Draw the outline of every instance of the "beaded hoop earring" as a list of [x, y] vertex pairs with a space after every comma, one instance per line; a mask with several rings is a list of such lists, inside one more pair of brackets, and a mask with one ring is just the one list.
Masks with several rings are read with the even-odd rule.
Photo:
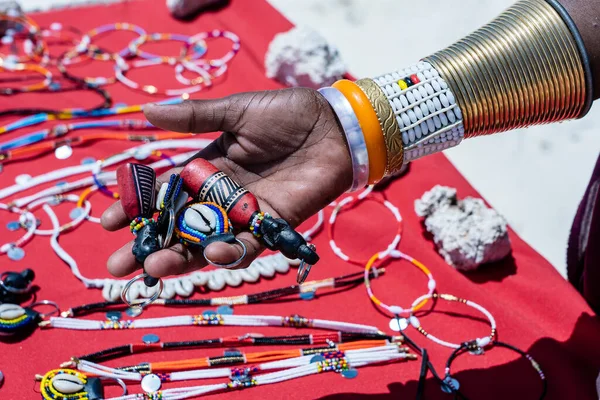
[[[381, 257], [380, 253], [375, 254], [365, 265], [364, 278], [365, 287], [370, 300], [376, 305], [386, 310], [394, 316], [415, 312], [422, 308], [428, 301], [436, 288], [436, 282], [428, 268], [417, 260], [397, 250], [393, 250], [389, 253], [389, 257], [397, 259], [403, 259], [411, 263], [424, 273], [428, 278], [428, 293], [415, 301], [411, 307], [406, 309], [396, 305], [388, 305], [384, 303], [375, 296], [370, 284], [369, 276], [374, 265], [377, 260], [382, 260], [388, 256]], [[391, 321], [396, 321], [396, 317]]]
[[[472, 352], [477, 350], [477, 345], [469, 342], [462, 344], [459, 348], [455, 349], [447, 361], [445, 369], [445, 377], [443, 382], [448, 388], [448, 392], [452, 392], [458, 390], [458, 382], [451, 374], [451, 366], [454, 360], [461, 355], [467, 352]], [[527, 359], [538, 374], [542, 382], [542, 392], [539, 398], [541, 400], [545, 398], [547, 391], [547, 387], [548, 383], [545, 375], [540, 365], [532, 356], [520, 349], [509, 344], [497, 341], [493, 341], [492, 344], [495, 347], [502, 347], [513, 351]]]
[[391, 242], [385, 250], [378, 252], [382, 258], [387, 255], [393, 250], [396, 249], [400, 241], [403, 227], [401, 215], [397, 207], [387, 200], [371, 195], [372, 186], [357, 196], [350, 196], [345, 198], [336, 204], [329, 220], [328, 232], [329, 238], [329, 243], [332, 250], [338, 257], [347, 262], [358, 265], [363, 266], [368, 263], [368, 260], [356, 260], [345, 254], [339, 246], [335, 243], [333, 231], [335, 222], [339, 214], [366, 199], [373, 200], [383, 205], [391, 212], [398, 224], [396, 234]]
[[[484, 337], [478, 338], [474, 340], [481, 351], [476, 354], [481, 354], [484, 348], [493, 343], [496, 336], [496, 322], [492, 314], [483, 307], [469, 300], [464, 299], [448, 294], [440, 294], [434, 293], [430, 295], [424, 295], [414, 301], [413, 306], [429, 298], [446, 300], [446, 301], [462, 303], [479, 311], [488, 319], [490, 323], [491, 331], [489, 335]], [[417, 331], [434, 342], [442, 346], [455, 349], [459, 349], [462, 345], [445, 341], [432, 335], [423, 329], [418, 318], [413, 315], [403, 322], [399, 321], [400, 325], [404, 325], [407, 326], [409, 322]]]

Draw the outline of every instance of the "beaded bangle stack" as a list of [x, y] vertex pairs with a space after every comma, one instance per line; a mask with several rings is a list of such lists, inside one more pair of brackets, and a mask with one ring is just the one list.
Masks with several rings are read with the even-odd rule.
[[462, 113], [449, 86], [432, 65], [426, 62], [420, 62], [411, 67], [371, 79], [363, 79], [353, 82], [346, 80], [337, 81], [330, 87], [319, 90], [332, 107], [345, 134], [353, 166], [353, 181], [350, 191], [357, 190], [369, 184], [374, 184], [383, 178], [399, 171], [403, 165], [419, 157], [454, 146], [460, 143], [464, 135], [464, 128], [462, 122]]

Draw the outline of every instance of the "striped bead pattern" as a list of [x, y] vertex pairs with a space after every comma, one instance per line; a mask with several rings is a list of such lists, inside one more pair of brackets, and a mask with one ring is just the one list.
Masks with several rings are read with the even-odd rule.
[[458, 145], [462, 140], [464, 136], [463, 116], [453, 94], [445, 80], [441, 77], [436, 69], [427, 62], [420, 62], [415, 65], [372, 79], [379, 85], [386, 95], [394, 112], [401, 131], [404, 148], [404, 163]]

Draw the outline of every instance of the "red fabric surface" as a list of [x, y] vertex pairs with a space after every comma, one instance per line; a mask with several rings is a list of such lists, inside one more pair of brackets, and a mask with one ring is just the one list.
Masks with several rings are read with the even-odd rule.
[[[384, 194], [400, 209], [405, 220], [404, 235], [400, 248], [428, 266], [437, 280], [439, 291], [470, 299], [486, 307], [497, 318], [499, 338], [530, 352], [543, 368], [549, 381], [548, 399], [596, 399], [594, 383], [600, 367], [600, 323], [576, 291], [557, 273], [553, 267], [511, 231], [513, 255], [510, 259], [471, 274], [462, 274], [449, 267], [437, 253], [413, 211], [413, 201], [436, 184], [457, 187], [460, 196], [479, 196], [442, 154], [414, 162], [407, 176], [392, 184]], [[263, 58], [272, 35], [290, 28], [290, 23], [264, 1], [234, 0], [227, 9], [203, 15], [191, 23], [176, 22], [167, 16], [163, 0], [147, 0], [34, 15], [41, 26], [57, 21], [86, 30], [102, 24], [123, 21], [139, 24], [148, 30], [191, 34], [201, 30], [224, 28], [236, 32], [242, 40], [242, 49], [232, 63], [226, 78], [210, 91], [194, 96], [200, 98], [221, 96], [240, 91], [278, 88], [277, 84], [264, 77]], [[148, 330], [112, 331], [70, 331], [57, 330], [36, 330], [29, 338], [12, 344], [0, 343], [0, 368], [5, 376], [5, 384], [0, 389], [0, 398], [4, 400], [39, 398], [33, 376], [57, 367], [72, 356], [84, 354], [121, 344], [138, 342]], [[359, 369], [359, 376], [351, 381], [330, 373], [228, 394], [233, 399], [252, 398], [415, 398], [420, 362], [413, 361]], [[540, 389], [539, 378], [526, 361], [503, 349], [492, 349], [483, 356], [464, 355], [456, 361], [453, 369], [464, 393], [471, 399], [535, 399]], [[64, 309], [80, 304], [101, 300], [100, 290], [86, 290], [52, 251], [47, 237], [37, 237], [25, 247], [26, 257], [17, 263], [1, 257], [1, 270], [20, 270], [26, 267], [36, 270], [37, 298], [54, 300]], [[235, 307], [238, 314], [290, 315], [296, 313], [307, 317], [373, 324], [388, 332], [388, 318], [373, 307], [362, 286], [340, 293], [321, 296], [314, 300]], [[337, 243], [351, 255], [366, 258], [389, 242], [395, 230], [387, 210], [374, 202], [367, 202], [340, 216], [336, 231]], [[108, 277], [104, 263], [111, 252], [131, 238], [128, 232], [110, 234], [94, 224], [86, 223], [74, 232], [61, 236], [60, 244], [77, 259], [83, 274], [89, 277]], [[433, 312], [420, 318], [425, 329], [443, 339], [456, 342], [488, 335], [489, 327], [482, 317], [468, 307], [440, 302]], [[386, 303], [407, 306], [426, 290], [426, 280], [418, 270], [406, 262], [397, 261], [388, 265], [386, 274], [372, 283], [377, 296]], [[11, 185], [18, 174], [38, 175], [51, 169], [77, 164], [86, 156], [103, 157], [133, 145], [109, 141], [77, 149], [70, 159], [60, 161], [49, 155], [32, 162], [9, 164], [0, 176], [0, 187]], [[150, 330], [166, 341], [207, 338], [240, 334], [251, 331], [269, 334], [290, 334], [297, 331], [285, 328], [253, 329], [230, 327], [182, 327]], [[55, 95], [24, 95], [0, 98], [0, 109], [46, 104], [55, 107], [91, 104], [97, 99], [86, 94], [70, 93]], [[329, 249], [326, 237], [322, 232], [315, 241], [322, 259], [310, 275], [312, 280], [360, 271], [359, 267], [341, 262]], [[129, 365], [139, 362], [183, 359], [223, 353], [221, 348], [148, 354], [112, 361], [109, 365]], [[223, 291], [223, 295], [250, 293], [294, 284], [294, 271], [286, 275]], [[432, 361], [440, 374], [450, 352], [409, 329], [411, 338], [429, 350]], [[174, 82], [171, 70], [159, 68], [138, 72], [135, 78], [158, 84]], [[117, 102], [137, 103], [152, 100], [117, 84], [109, 88]], [[143, 317], [200, 313], [198, 309], [166, 310], [154, 307], [144, 313]], [[426, 387], [426, 399], [447, 399], [430, 375]], [[111, 201], [97, 193], [92, 199], [94, 215], [98, 215]], [[78, 72], [96, 73], [109, 72], [105, 65], [96, 63]], [[124, 45], [132, 36], [111, 35], [103, 44], [111, 48], [111, 40], [121, 40]], [[57, 211], [62, 221], [67, 220], [72, 205], [61, 205]], [[2, 228], [2, 242], [15, 240], [17, 235]], [[35, 126], [3, 137], [11, 138], [40, 128]], [[0, 222], [2, 226], [15, 218], [2, 212]], [[46, 228], [50, 223], [40, 210], [38, 214]], [[118, 395], [118, 390], [110, 388], [106, 395]], [[139, 386], [131, 385], [131, 392], [140, 392]], [[264, 350], [245, 347], [247, 352]], [[98, 313], [90, 318], [105, 318]]]

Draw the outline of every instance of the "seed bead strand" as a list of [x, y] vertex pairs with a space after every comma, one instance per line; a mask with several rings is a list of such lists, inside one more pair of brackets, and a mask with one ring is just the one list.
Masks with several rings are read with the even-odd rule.
[[386, 94], [389, 102], [393, 109], [401, 132], [404, 146], [404, 164], [417, 158], [458, 145], [464, 137], [464, 130], [462, 113], [456, 102], [454, 95], [436, 69], [426, 62], [420, 62], [415, 65], [373, 79]]

